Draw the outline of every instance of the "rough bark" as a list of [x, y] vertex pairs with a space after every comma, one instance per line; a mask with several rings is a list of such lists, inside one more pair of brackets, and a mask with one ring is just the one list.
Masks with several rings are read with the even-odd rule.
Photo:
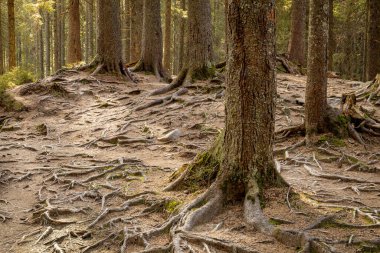
[[333, 71], [333, 58], [335, 51], [335, 44], [334, 25], [334, 0], [329, 0], [329, 33], [328, 38], [329, 36], [328, 45], [328, 70]]
[[380, 71], [380, 1], [376, 0], [368, 0], [368, 10], [367, 16], [368, 14], [367, 35], [367, 59], [366, 68], [367, 66], [366, 75], [366, 80], [373, 80]]
[[61, 32], [60, 39], [60, 43], [61, 49], [60, 47], [61, 62], [61, 66], [65, 66], [66, 62], [66, 39], [65, 27], [66, 9], [66, 1], [64, 0], [57, 0], [61, 2], [60, 3], [61, 8], [60, 9], [60, 21], [61, 19], [60, 26], [60, 34]]
[[255, 199], [259, 189], [257, 187], [273, 185], [277, 179], [274, 163], [273, 152], [275, 105], [276, 92], [275, 75], [275, 40], [274, 33], [275, 19], [274, 0], [260, 1], [238, 1], [228, 0], [228, 37], [229, 59], [227, 68], [226, 107], [226, 114], [225, 133], [223, 147], [223, 157], [220, 176], [224, 193], [228, 195], [228, 199], [244, 198], [246, 196]]
[[38, 31], [38, 53], [39, 55], [38, 60], [39, 71], [38, 71], [40, 79], [44, 78], [45, 74], [44, 63], [44, 46], [43, 31], [43, 27], [41, 26]]
[[16, 47], [15, 28], [15, 23], [14, 4], [14, 0], [8, 0], [8, 5], [7, 3], [8, 11], [8, 66], [10, 70], [15, 67], [16, 67]]
[[131, 28], [130, 32], [131, 42], [130, 54], [131, 54], [130, 58], [130, 62], [136, 62], [140, 59], [141, 55], [141, 48], [143, 25], [143, 0], [130, 0], [131, 16]]
[[95, 54], [95, 38], [94, 33], [95, 35], [94, 28], [94, 14], [95, 16], [94, 5], [95, 5], [94, 0], [88, 0], [89, 10], [89, 21], [88, 19], [89, 25], [89, 60], [93, 58]]
[[59, 1], [55, 1], [54, 21], [54, 29], [53, 33], [54, 39], [54, 70], [57, 71], [62, 68], [61, 61], [61, 5]]
[[[4, 73], [4, 59], [3, 55], [4, 57], [3, 48], [3, 32], [2, 19], [0, 18], [0, 75]], [[0, 5], [0, 16], [1, 18], [2, 16], [2, 8]]]
[[99, 72], [103, 72], [114, 73], [120, 75], [127, 76], [132, 79], [126, 70], [124, 66], [124, 62], [122, 56], [122, 45], [120, 15], [120, 1], [98, 0], [98, 14], [99, 12], [98, 23], [99, 30], [98, 39], [98, 43], [97, 56], [93, 63], [93, 64], [98, 66], [93, 75]]
[[306, 0], [293, 0], [292, 4], [291, 21], [291, 35], [288, 48], [288, 52], [290, 61], [300, 65], [305, 66], [305, 39], [306, 17]]
[[69, 27], [68, 32], [69, 30], [68, 41], [68, 51], [67, 62], [70, 63], [76, 63], [81, 61], [82, 59], [81, 47], [80, 28], [80, 21], [79, 4], [79, 0], [70, 0], [69, 5]]
[[329, 0], [310, 0], [310, 7], [309, 30], [308, 53], [308, 59], [307, 80], [305, 100], [305, 119], [306, 135], [311, 137], [318, 132], [325, 129], [327, 106], [327, 55], [328, 33], [328, 10]]
[[162, 45], [163, 41], [162, 34], [161, 21], [161, 17], [160, 15], [161, 11], [160, 0], [144, 0], [144, 9], [143, 30], [142, 49], [141, 56], [139, 61], [133, 69], [133, 71], [144, 71], [154, 73], [157, 77], [161, 79], [167, 80], [169, 79], [165, 69], [164, 69], [162, 61], [163, 57], [163, 49]]
[[169, 71], [171, 68], [171, 21], [172, 17], [171, 10], [171, 0], [166, 0], [165, 3], [165, 31], [164, 36], [165, 34], [164, 41], [164, 65], [165, 69]]
[[131, 52], [130, 54], [131, 46], [131, 11], [130, 0], [125, 0], [125, 57], [128, 64], [131, 60]]
[[209, 69], [211, 65], [212, 57], [212, 34], [211, 11], [210, 0], [193, 0], [188, 2], [188, 19], [187, 42], [187, 63], [185, 67], [189, 69], [188, 75], [190, 76], [191, 80], [204, 79], [210, 77]]
[[[186, 22], [187, 20], [183, 15], [180, 20], [180, 24], [179, 43], [179, 48], [178, 61], [178, 65], [177, 74], [179, 70], [183, 68], [184, 64], [185, 50], [185, 32]], [[181, 10], [186, 11], [186, 0], [181, 0]]]

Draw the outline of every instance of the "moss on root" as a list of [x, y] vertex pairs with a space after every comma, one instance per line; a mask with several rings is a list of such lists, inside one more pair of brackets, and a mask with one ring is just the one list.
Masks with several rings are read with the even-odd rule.
[[194, 159], [191, 164], [185, 164], [175, 172], [174, 172], [170, 179], [173, 181], [182, 175], [182, 173], [187, 173], [183, 181], [179, 187], [179, 189], [185, 189], [194, 192], [200, 189], [206, 188], [210, 186], [215, 180], [218, 174], [220, 166], [222, 159], [222, 149], [224, 133], [222, 131], [219, 135], [210, 149], [197, 155]]

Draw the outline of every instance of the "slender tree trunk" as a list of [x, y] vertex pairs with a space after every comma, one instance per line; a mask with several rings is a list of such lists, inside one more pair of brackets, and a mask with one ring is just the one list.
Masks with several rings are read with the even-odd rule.
[[288, 48], [289, 59], [293, 62], [305, 66], [305, 38], [306, 16], [306, 0], [293, 0], [292, 4], [291, 21], [291, 35]]
[[259, 187], [273, 185], [276, 181], [276, 172], [274, 166], [273, 150], [276, 88], [275, 79], [275, 12], [273, 0], [258, 1], [240, 0], [242, 1], [228, 0], [228, 44], [229, 52], [227, 71], [225, 136], [223, 146], [223, 159], [221, 168], [220, 179], [222, 180], [223, 190], [228, 199], [241, 199], [247, 196], [257, 200]]
[[69, 26], [68, 47], [68, 53], [67, 62], [69, 63], [73, 63], [80, 62], [82, 58], [81, 50], [80, 31], [80, 21], [79, 4], [79, 0], [70, 0], [69, 5]]
[[164, 69], [162, 62], [163, 53], [162, 42], [162, 38], [161, 17], [160, 15], [161, 11], [160, 0], [144, 0], [143, 38], [142, 43], [142, 48], [141, 57], [139, 61], [134, 68], [133, 71], [145, 71], [153, 73], [159, 78], [168, 79], [168, 75]]
[[[3, 43], [3, 30], [2, 19], [0, 18], [0, 74], [1, 76], [4, 72], [4, 60]], [[1, 18], [2, 16], [2, 8], [0, 5], [0, 16]], [[0, 2], [1, 4], [1, 0]]]
[[15, 23], [14, 4], [14, 0], [8, 0], [8, 64], [9, 70], [10, 70], [15, 67], [16, 67], [16, 47], [15, 28]]
[[130, 53], [131, 47], [131, 7], [130, 0], [125, 0], [125, 57], [127, 62], [129, 63], [131, 60], [131, 51]]
[[166, 7], [165, 14], [165, 28], [164, 51], [164, 66], [166, 70], [170, 70], [171, 68], [171, 21], [172, 17], [171, 12], [171, 0], [165, 0], [165, 9]]
[[131, 16], [131, 30], [130, 34], [131, 40], [130, 58], [130, 62], [135, 62], [139, 60], [141, 56], [142, 41], [143, 21], [143, 0], [130, 0]]
[[50, 15], [47, 11], [46, 13], [45, 18], [45, 26], [46, 44], [46, 75], [50, 75], [51, 67], [51, 54], [50, 56], [51, 48], [51, 30], [50, 19]]
[[66, 11], [66, 7], [65, 0], [57, 0], [60, 1], [61, 8], [60, 17], [61, 22], [60, 23], [61, 26], [60, 31], [61, 35], [60, 36], [61, 43], [60, 41], [61, 48], [60, 50], [61, 60], [61, 66], [65, 66], [66, 62], [66, 40], [65, 25]]
[[307, 138], [311, 137], [317, 133], [317, 132], [325, 130], [327, 107], [327, 55], [328, 33], [328, 10], [329, 0], [310, 0], [309, 36], [308, 49], [308, 58], [307, 81], [305, 101], [305, 123]]
[[56, 71], [62, 68], [61, 62], [61, 6], [60, 1], [56, 1], [55, 3], [54, 20], [54, 67], [55, 71]]
[[[176, 71], [177, 74], [181, 68], [182, 69], [184, 66], [185, 47], [185, 31], [186, 23], [187, 19], [183, 16], [182, 15], [180, 22], [179, 44], [179, 49], [178, 64], [178, 68]], [[186, 10], [186, 0], [180, 0], [181, 2], [181, 9], [184, 13]]]
[[334, 26], [334, 0], [329, 0], [329, 32], [328, 51], [328, 70], [333, 71], [333, 58], [335, 51], [335, 45]]
[[41, 79], [44, 78], [45, 74], [44, 67], [44, 47], [43, 32], [43, 28], [42, 25], [39, 29], [38, 34], [38, 42], [39, 60], [39, 76]]
[[378, 73], [380, 73], [380, 1], [376, 0], [368, 0], [368, 10], [367, 16], [368, 14], [367, 38], [367, 60], [366, 67], [367, 65], [366, 76], [366, 80], [371, 80], [375, 78]]

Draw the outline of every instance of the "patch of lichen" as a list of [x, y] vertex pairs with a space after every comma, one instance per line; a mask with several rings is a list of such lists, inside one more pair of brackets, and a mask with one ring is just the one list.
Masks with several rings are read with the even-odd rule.
[[193, 82], [197, 80], [206, 80], [210, 78], [211, 77], [215, 76], [216, 70], [217, 69], [213, 66], [204, 66], [191, 70], [190, 75], [191, 81]]
[[176, 212], [177, 210], [178, 212], [179, 207], [182, 203], [181, 201], [175, 200], [170, 200], [165, 203], [164, 209], [168, 214], [172, 214]]

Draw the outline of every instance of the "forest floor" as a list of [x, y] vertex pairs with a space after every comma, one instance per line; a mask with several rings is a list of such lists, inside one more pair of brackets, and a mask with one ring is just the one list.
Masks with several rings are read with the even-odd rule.
[[[167, 192], [162, 190], [169, 184], [172, 173], [195, 157], [200, 152], [207, 149], [224, 125], [224, 98], [217, 98], [223, 88], [221, 84], [210, 82], [197, 83], [187, 88], [188, 92], [168, 102], [144, 109], [139, 107], [167, 95], [152, 97], [148, 93], [164, 85], [151, 76], [137, 74], [140, 83], [127, 83], [114, 77], [101, 75], [94, 78], [83, 72], [67, 71], [46, 79], [42, 83], [22, 85], [11, 92], [30, 109], [24, 112], [0, 114], [7, 117], [0, 131], [0, 252], [119, 252], [122, 246], [129, 252], [150, 252], [149, 248], [170, 243], [169, 231], [146, 240], [142, 237], [131, 239], [136, 234], [148, 231], [162, 224], [185, 204], [205, 190], [194, 186], [189, 189]], [[329, 135], [321, 135], [319, 144], [314, 147], [299, 146], [284, 152], [276, 152], [276, 158], [281, 165], [281, 173], [291, 188], [271, 189], [265, 195], [264, 213], [278, 227], [291, 229], [309, 229], [310, 234], [319, 238], [337, 252], [379, 252], [377, 248], [363, 241], [380, 240], [380, 138], [365, 136], [366, 148], [350, 139], [343, 140]], [[212, 243], [216, 242], [240, 246], [246, 250], [237, 252], [297, 252], [295, 248], [277, 242], [274, 238], [259, 233], [244, 223], [242, 205], [238, 203], [227, 206], [217, 217], [187, 233], [183, 246], [184, 252], [232, 252]], [[301, 123], [304, 116], [303, 100], [306, 77], [278, 73], [278, 97], [276, 123], [277, 130]], [[329, 78], [329, 103], [339, 107], [341, 93], [360, 89], [364, 83]], [[276, 141], [276, 150], [296, 144], [303, 140], [303, 136], [290, 136]], [[350, 226], [328, 224], [329, 215]], [[311, 226], [321, 218], [327, 220], [316, 226]]]

